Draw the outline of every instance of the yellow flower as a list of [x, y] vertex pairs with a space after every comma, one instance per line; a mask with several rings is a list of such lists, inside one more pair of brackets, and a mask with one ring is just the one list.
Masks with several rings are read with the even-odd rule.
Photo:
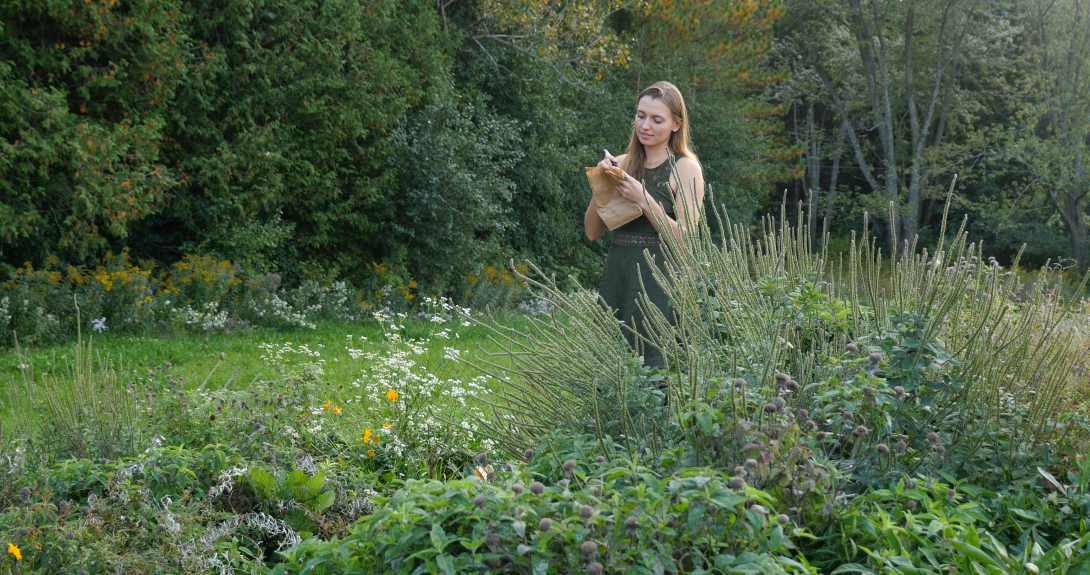
[[365, 443], [369, 443], [371, 442], [372, 434], [372, 430], [369, 428], [365, 428], [365, 430], [363, 438], [363, 442]]
[[328, 409], [331, 407], [331, 403], [330, 401], [326, 401], [321, 407], [323, 409]]
[[382, 426], [386, 429], [390, 429], [391, 427], [391, 425], [387, 423]]
[[373, 450], [368, 451], [368, 457], [374, 457], [375, 455], [375, 451]]
[[398, 391], [393, 390], [389, 390], [385, 395], [388, 399], [394, 402], [398, 401], [399, 395]]
[[336, 414], [340, 414], [342, 411], [342, 409], [337, 406], [333, 406], [333, 412]]
[[9, 543], [8, 553], [14, 556], [17, 561], [22, 560], [22, 556], [20, 550], [17, 546], [12, 543]]
[[410, 280], [409, 284], [409, 288], [412, 289], [416, 289], [418, 286], [417, 282], [414, 281], [416, 280]]

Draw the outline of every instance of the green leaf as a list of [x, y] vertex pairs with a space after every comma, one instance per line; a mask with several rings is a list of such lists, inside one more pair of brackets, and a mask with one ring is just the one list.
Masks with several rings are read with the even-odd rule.
[[334, 504], [336, 495], [334, 491], [328, 491], [319, 495], [315, 504], [316, 508], [319, 513], [323, 512]]

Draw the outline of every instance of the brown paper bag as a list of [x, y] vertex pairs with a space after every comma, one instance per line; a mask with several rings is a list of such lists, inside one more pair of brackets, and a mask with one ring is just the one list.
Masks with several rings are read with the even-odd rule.
[[624, 198], [617, 189], [617, 184], [624, 180], [624, 172], [618, 168], [605, 169], [598, 167], [586, 167], [586, 172], [596, 206], [596, 211], [609, 229], [613, 230], [641, 216], [643, 211], [635, 204]]

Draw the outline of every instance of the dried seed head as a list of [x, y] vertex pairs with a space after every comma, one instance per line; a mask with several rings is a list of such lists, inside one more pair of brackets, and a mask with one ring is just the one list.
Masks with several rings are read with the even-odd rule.
[[540, 482], [536, 481], [530, 484], [530, 492], [536, 495], [540, 495], [545, 491], [545, 486]]
[[778, 384], [782, 385], [786, 383], [790, 378], [788, 374], [780, 372], [775, 375], [775, 379]]
[[858, 352], [859, 348], [857, 344], [853, 343], [848, 343], [846, 347], [847, 351], [850, 352]]
[[25, 504], [29, 500], [31, 495], [31, 491], [29, 487], [24, 486], [19, 490], [20, 497]]
[[483, 465], [487, 464], [488, 458], [487, 459], [487, 454], [482, 452], [483, 453], [478, 454], [476, 458], [479, 464], [483, 466]]
[[594, 508], [589, 505], [582, 505], [579, 511], [580, 518], [584, 520], [588, 520], [594, 516]]
[[899, 440], [895, 445], [895, 449], [900, 453], [905, 453], [907, 450], [907, 445], [903, 440]]
[[755, 459], [750, 458], [745, 461], [744, 464], [747, 469], [752, 469], [756, 467], [758, 463]]
[[580, 550], [583, 560], [589, 562], [593, 560], [597, 555], [598, 551], [598, 547], [596, 543], [592, 541], [586, 541], [580, 545]]
[[736, 466], [734, 469], [735, 476], [744, 477], [748, 475], [748, 473], [743, 466]]
[[517, 483], [512, 486], [512, 491], [515, 495], [519, 495], [523, 492], [524, 488], [522, 484], [521, 483]]
[[489, 566], [497, 570], [501, 568], [503, 564], [502, 558], [497, 557], [493, 557], [488, 560]]
[[823, 441], [827, 438], [827, 433], [823, 431], [819, 431], [815, 436], [818, 441]]
[[534, 450], [529, 448], [527, 448], [524, 452], [524, 458], [527, 462], [532, 461], [532, 460], [534, 456]]
[[474, 498], [473, 503], [475, 507], [479, 508], [483, 508], [486, 502], [486, 497], [482, 495], [478, 495], [478, 496]]
[[873, 366], [877, 366], [877, 364], [881, 361], [882, 357], [880, 353], [875, 352], [870, 354], [868, 358], [869, 363]]
[[731, 489], [738, 490], [742, 489], [745, 484], [744, 479], [740, 477], [733, 477], [729, 484]]
[[801, 388], [799, 384], [796, 380], [792, 379], [785, 384], [786, 389], [791, 391], [796, 392]]
[[790, 520], [789, 516], [785, 514], [779, 514], [777, 517], [777, 522], [781, 525], [786, 525]]
[[937, 455], [941, 457], [944, 456], [946, 449], [943, 445], [937, 445], [935, 448]]
[[955, 502], [956, 496], [956, 492], [953, 488], [947, 490], [947, 498], [948, 502], [953, 503]]
[[808, 419], [805, 423], [805, 424], [809, 429], [813, 429], [817, 427], [817, 423], [813, 420]]
[[800, 332], [803, 331], [803, 326], [800, 325], [802, 324], [795, 324], [794, 328], [796, 332]]
[[576, 462], [573, 460], [569, 459], [563, 463], [563, 468], [565, 471], [569, 471], [573, 470], [576, 466]]
[[776, 409], [780, 409], [784, 407], [786, 405], [786, 401], [781, 397], [776, 397], [772, 402]]
[[587, 565], [586, 570], [589, 575], [602, 575], [604, 571], [604, 567], [600, 563], [596, 562], [592, 562]]
[[902, 398], [905, 394], [905, 390], [904, 387], [900, 386], [895, 386], [893, 390], [898, 399]]
[[25, 537], [29, 535], [29, 529], [25, 528], [22, 528], [18, 530], [18, 535], [20, 538]]
[[809, 419], [810, 413], [808, 409], [799, 409], [798, 412], [799, 416], [804, 419]]
[[84, 518], [85, 517], [89, 516], [91, 512], [90, 508], [86, 506], [85, 506], [81, 508], [81, 514]]
[[916, 509], [917, 505], [916, 501], [912, 500], [909, 500], [906, 505], [909, 511], [913, 511]]
[[853, 435], [857, 437], [862, 437], [867, 435], [869, 431], [865, 426], [860, 425], [856, 427], [853, 431]]
[[736, 378], [734, 381], [734, 386], [739, 389], [740, 389], [744, 388], [746, 381], [742, 378]]
[[604, 456], [599, 455], [595, 457], [595, 462], [601, 464], [601, 463], [605, 463], [606, 459]]
[[486, 544], [490, 547], [497, 547], [500, 543], [500, 537], [498, 533], [492, 532], [486, 538]]
[[637, 529], [638, 525], [638, 519], [634, 516], [629, 516], [624, 522], [625, 527], [630, 531]]
[[70, 541], [75, 539], [75, 537], [73, 533], [70, 532], [65, 534], [65, 536], [67, 540], [71, 540]]
[[939, 441], [939, 437], [937, 433], [933, 432], [929, 432], [926, 437], [926, 440], [933, 445]]
[[854, 421], [854, 415], [851, 411], [846, 411], [842, 413], [842, 416], [845, 420], [850, 421]]
[[542, 532], [547, 532], [551, 530], [553, 521], [549, 518], [544, 518], [539, 521], [538, 529]]
[[766, 403], [763, 407], [763, 411], [767, 413], [772, 413], [776, 411], [776, 406], [772, 403]]
[[876, 445], [876, 448], [878, 452], [884, 454], [888, 454], [890, 451], [889, 447], [885, 444], [881, 443]]
[[864, 396], [869, 397], [873, 395], [874, 391], [870, 386], [867, 386], [863, 387], [862, 392]]

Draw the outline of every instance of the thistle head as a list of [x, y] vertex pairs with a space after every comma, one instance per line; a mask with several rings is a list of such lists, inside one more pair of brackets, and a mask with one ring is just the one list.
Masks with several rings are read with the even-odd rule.
[[888, 446], [884, 443], [876, 444], [876, 448], [879, 453], [885, 454], [889, 454], [890, 450]]
[[531, 483], [529, 487], [531, 492], [535, 495], [540, 495], [544, 493], [545, 487], [543, 483], [536, 481]]
[[857, 344], [853, 343], [848, 343], [846, 346], [846, 351], [854, 353], [859, 351], [859, 348]]
[[551, 518], [542, 518], [539, 522], [538, 529], [542, 532], [547, 532], [551, 530], [553, 522]]
[[900, 453], [904, 454], [907, 450], [907, 445], [903, 440], [899, 440], [895, 445], [895, 449]]
[[938, 434], [934, 432], [929, 432], [926, 436], [926, 440], [933, 445], [937, 444], [939, 440]]
[[573, 460], [569, 459], [563, 463], [563, 467], [564, 471], [568, 471], [569, 472], [575, 468], [577, 463]]
[[580, 545], [580, 550], [583, 560], [589, 562], [593, 560], [597, 555], [598, 551], [598, 547], [596, 543], [592, 541], [586, 541]]
[[781, 372], [776, 374], [775, 377], [777, 384], [782, 385], [786, 383], [787, 381], [791, 379], [789, 375]]
[[743, 488], [745, 484], [744, 479], [740, 477], [733, 477], [729, 484], [730, 488], [734, 490], [739, 490]]
[[584, 505], [580, 507], [579, 514], [580, 518], [584, 520], [584, 521], [588, 520], [594, 516], [594, 508], [589, 505]]
[[883, 356], [879, 353], [875, 352], [869, 355], [868, 360], [872, 367], [876, 367], [881, 360]]

